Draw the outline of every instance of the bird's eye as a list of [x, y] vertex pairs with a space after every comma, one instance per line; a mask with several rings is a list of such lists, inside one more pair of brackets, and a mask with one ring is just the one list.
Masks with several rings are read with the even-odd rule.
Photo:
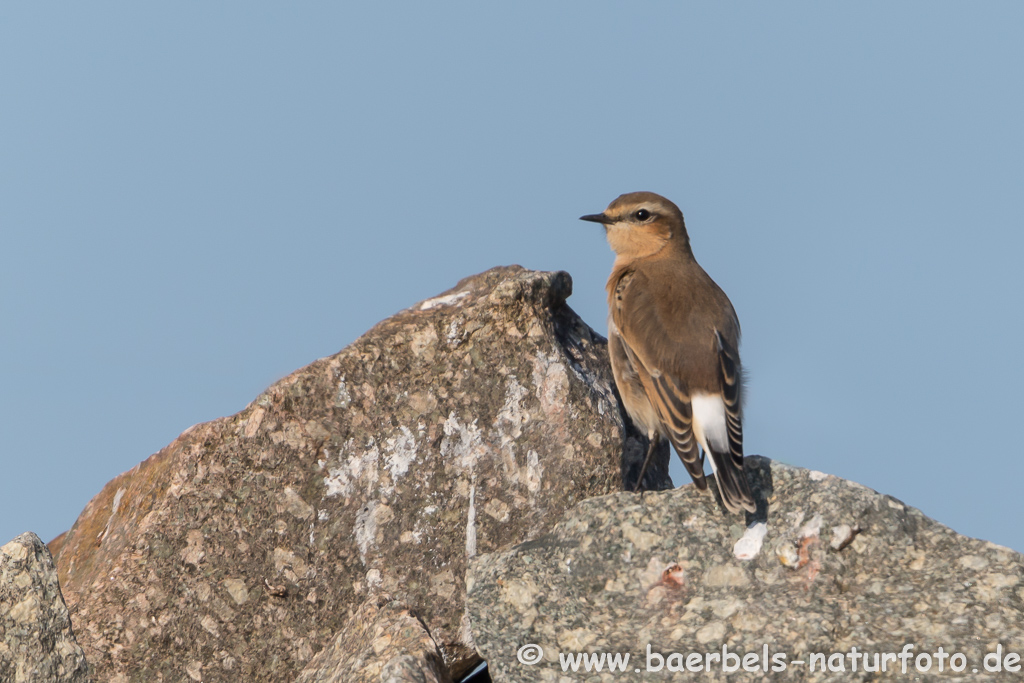
[[638, 221], [645, 221], [649, 219], [652, 214], [648, 210], [644, 209], [639, 209], [641, 210], [636, 211], [634, 215]]

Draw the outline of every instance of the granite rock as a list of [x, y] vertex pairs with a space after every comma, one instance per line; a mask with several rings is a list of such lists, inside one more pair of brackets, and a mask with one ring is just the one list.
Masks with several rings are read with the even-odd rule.
[[383, 594], [368, 599], [331, 643], [316, 656], [296, 679], [296, 683], [452, 683], [435, 642], [422, 622], [408, 607]]
[[49, 550], [34, 533], [24, 533], [0, 548], [0, 681], [7, 683], [87, 683], [91, 680], [86, 659], [73, 634], [68, 612], [58, 584], [57, 571]]
[[[511, 549], [473, 558], [467, 580], [473, 636], [494, 681], [612, 681], [607, 658], [601, 673], [592, 667], [602, 654], [629, 654], [628, 675], [647, 680], [791, 680], [931, 680], [944, 664], [943, 680], [977, 680], [976, 670], [997, 680], [1020, 679], [1018, 655], [1024, 654], [1024, 556], [1006, 548], [958, 534], [894, 498], [846, 480], [753, 456], [747, 462], [759, 508], [754, 516], [725, 515], [713, 498], [689, 485], [673, 491], [644, 494], [617, 493], [584, 500], [566, 514], [553, 531]], [[582, 653], [593, 655], [589, 674], [583, 659], [564, 673], [560, 659]], [[885, 653], [900, 653], [911, 644], [907, 674], [902, 673], [902, 659], [884, 660]], [[520, 647], [538, 645], [522, 655], [540, 657], [531, 667], [516, 660]], [[861, 655], [851, 656], [852, 648], [869, 655], [868, 668], [886, 663], [885, 672], [865, 671]], [[985, 664], [995, 667], [995, 652], [1008, 667], [1000, 674], [987, 674]], [[740, 669], [727, 678], [723, 663]]]
[[[464, 599], [466, 559], [541, 536], [571, 505], [631, 485], [647, 444], [624, 424], [607, 361], [605, 342], [564, 303], [572, 285], [567, 273], [539, 273], [516, 266], [492, 269], [382, 322], [340, 353], [317, 361], [274, 384], [240, 413], [190, 428], [163, 450], [111, 481], [89, 504], [57, 546], [60, 575], [79, 639], [98, 679], [108, 681], [291, 681], [344, 627], [362, 603], [384, 593], [417, 611], [455, 678], [479, 662], [468, 626]], [[670, 487], [665, 451], [647, 475], [646, 488]]]

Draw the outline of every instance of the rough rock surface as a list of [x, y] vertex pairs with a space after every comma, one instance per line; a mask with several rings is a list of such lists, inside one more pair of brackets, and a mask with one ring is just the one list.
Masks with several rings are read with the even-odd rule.
[[35, 533], [25, 533], [0, 548], [0, 681], [7, 683], [86, 683], [91, 680], [85, 657], [73, 634], [67, 608], [58, 585], [57, 571], [49, 551]]
[[381, 595], [367, 600], [333, 641], [313, 659], [296, 680], [297, 683], [452, 683], [436, 644], [423, 624], [407, 606], [391, 600], [389, 596]]
[[[494, 681], [618, 680], [608, 669], [562, 673], [558, 653], [630, 653], [627, 675], [660, 680], [726, 680], [722, 663], [741, 669], [727, 680], [927, 680], [936, 675], [942, 658], [945, 680], [978, 680], [975, 670], [985, 674], [985, 656], [1002, 651], [1003, 673], [987, 675], [986, 680], [1020, 680], [1013, 654], [1024, 655], [1024, 556], [1009, 549], [959, 535], [895, 499], [831, 475], [795, 468], [754, 456], [749, 460], [760, 505], [758, 518], [768, 525], [760, 551], [749, 561], [738, 560], [735, 552], [757, 550], [756, 533], [737, 548], [749, 520], [724, 514], [712, 498], [689, 485], [674, 491], [636, 495], [621, 493], [586, 500], [571, 510], [552, 532], [507, 551], [476, 557], [467, 578], [473, 634]], [[854, 672], [851, 648], [869, 654], [868, 667], [875, 667], [874, 654], [899, 653], [911, 643], [907, 674], [902, 674], [902, 660], [887, 661], [886, 673], [866, 672], [860, 655]], [[541, 662], [528, 666], [517, 661], [517, 650], [530, 643], [542, 646]], [[702, 673], [670, 670], [689, 666], [692, 652]], [[785, 672], [773, 670], [781, 653]], [[723, 646], [739, 657], [722, 659]], [[666, 659], [648, 658], [647, 648]], [[766, 647], [768, 672], [761, 670]]]
[[[531, 539], [549, 530], [565, 510], [582, 499], [620, 489], [637, 470], [645, 445], [626, 433], [607, 362], [605, 343], [564, 304], [572, 286], [568, 274], [530, 272], [517, 267], [491, 269], [380, 323], [341, 353], [319, 360], [273, 385], [240, 413], [191, 428], [163, 450], [110, 482], [89, 504], [60, 544], [58, 567], [79, 640], [100, 681], [291, 681], [367, 599], [383, 591], [418, 611], [456, 677], [477, 662], [464, 605], [466, 558]], [[650, 471], [649, 488], [668, 487], [666, 452]]]

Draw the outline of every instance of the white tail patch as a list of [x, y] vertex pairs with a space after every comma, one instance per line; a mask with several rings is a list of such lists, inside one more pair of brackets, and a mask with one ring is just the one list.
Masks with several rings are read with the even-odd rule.
[[[698, 441], [706, 452], [710, 449], [720, 453], [729, 451], [726, 408], [722, 396], [718, 394], [712, 394], [694, 393], [691, 398], [691, 402], [693, 421], [693, 432]], [[711, 462], [713, 471], [715, 471], [714, 458], [708, 458]]]

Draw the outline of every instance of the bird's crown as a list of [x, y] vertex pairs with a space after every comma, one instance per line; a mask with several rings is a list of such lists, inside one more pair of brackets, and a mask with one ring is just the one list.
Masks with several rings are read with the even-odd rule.
[[657, 194], [650, 192], [634, 192], [621, 195], [611, 203], [603, 214], [615, 222], [642, 224], [661, 222], [683, 226], [683, 217], [681, 211], [673, 202]]

